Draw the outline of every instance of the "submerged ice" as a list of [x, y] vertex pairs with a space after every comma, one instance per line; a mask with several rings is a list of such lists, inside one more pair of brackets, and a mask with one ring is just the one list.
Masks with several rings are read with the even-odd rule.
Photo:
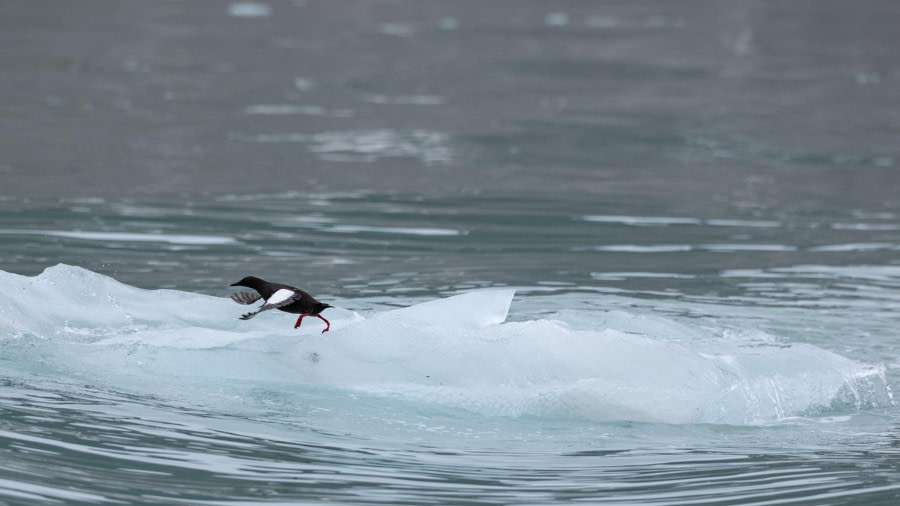
[[515, 291], [508, 289], [481, 290], [399, 309], [361, 314], [341, 308], [328, 309], [333, 330], [326, 334], [308, 323], [293, 331], [290, 316], [275, 312], [248, 322], [237, 320], [242, 309], [226, 298], [169, 290], [142, 290], [77, 267], [58, 265], [33, 278], [0, 272], [0, 363], [6, 371], [76, 378], [164, 396], [169, 389], [188, 396], [207, 399], [203, 383], [252, 388], [268, 383], [272, 389], [328, 388], [376, 398], [465, 410], [487, 416], [528, 416], [569, 417], [601, 421], [623, 420], [672, 423], [766, 423], [790, 418], [878, 408], [892, 403], [882, 368], [859, 363], [815, 346], [784, 342], [754, 330], [736, 333], [690, 325], [670, 318], [621, 311], [591, 312], [565, 311], [545, 317], [512, 322], [506, 320]]

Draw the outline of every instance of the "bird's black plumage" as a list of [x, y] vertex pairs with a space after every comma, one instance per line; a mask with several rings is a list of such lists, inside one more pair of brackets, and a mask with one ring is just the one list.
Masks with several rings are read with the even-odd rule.
[[300, 315], [294, 327], [298, 329], [303, 318], [307, 316], [314, 316], [324, 321], [327, 326], [322, 332], [330, 330], [330, 322], [319, 314], [324, 310], [333, 306], [318, 301], [308, 293], [300, 289], [286, 284], [269, 282], [254, 276], [248, 276], [231, 285], [250, 288], [258, 293], [243, 291], [231, 295], [232, 300], [238, 303], [248, 305], [262, 299], [264, 303], [258, 310], [241, 315], [241, 319], [248, 320], [260, 312], [273, 309]]

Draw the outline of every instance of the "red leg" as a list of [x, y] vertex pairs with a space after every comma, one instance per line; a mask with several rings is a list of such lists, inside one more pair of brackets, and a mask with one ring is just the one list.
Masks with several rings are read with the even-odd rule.
[[308, 316], [308, 314], [306, 313], [300, 315], [295, 324], [294, 329], [299, 328], [301, 325], [302, 319], [306, 316]]
[[330, 328], [330, 322], [326, 319], [320, 315], [317, 315], [317, 317], [324, 321], [327, 325], [325, 329], [321, 332], [323, 333], [329, 330]]

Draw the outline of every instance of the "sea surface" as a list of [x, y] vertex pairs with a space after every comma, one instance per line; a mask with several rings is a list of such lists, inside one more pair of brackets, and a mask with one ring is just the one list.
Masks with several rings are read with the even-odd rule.
[[[900, 122], [900, 4], [888, 1], [448, 1], [123, 1], [41, 2], [10, 0], [0, 10], [0, 504], [391, 504], [891, 505], [900, 503]], [[323, 321], [270, 311], [244, 322], [229, 285], [248, 274], [301, 287], [331, 305]]]

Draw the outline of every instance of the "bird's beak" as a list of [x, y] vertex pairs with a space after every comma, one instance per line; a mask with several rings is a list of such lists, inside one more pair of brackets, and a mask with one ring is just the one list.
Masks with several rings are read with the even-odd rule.
[[231, 286], [242, 286], [239, 283], [241, 282], [237, 282], [230, 285]]

